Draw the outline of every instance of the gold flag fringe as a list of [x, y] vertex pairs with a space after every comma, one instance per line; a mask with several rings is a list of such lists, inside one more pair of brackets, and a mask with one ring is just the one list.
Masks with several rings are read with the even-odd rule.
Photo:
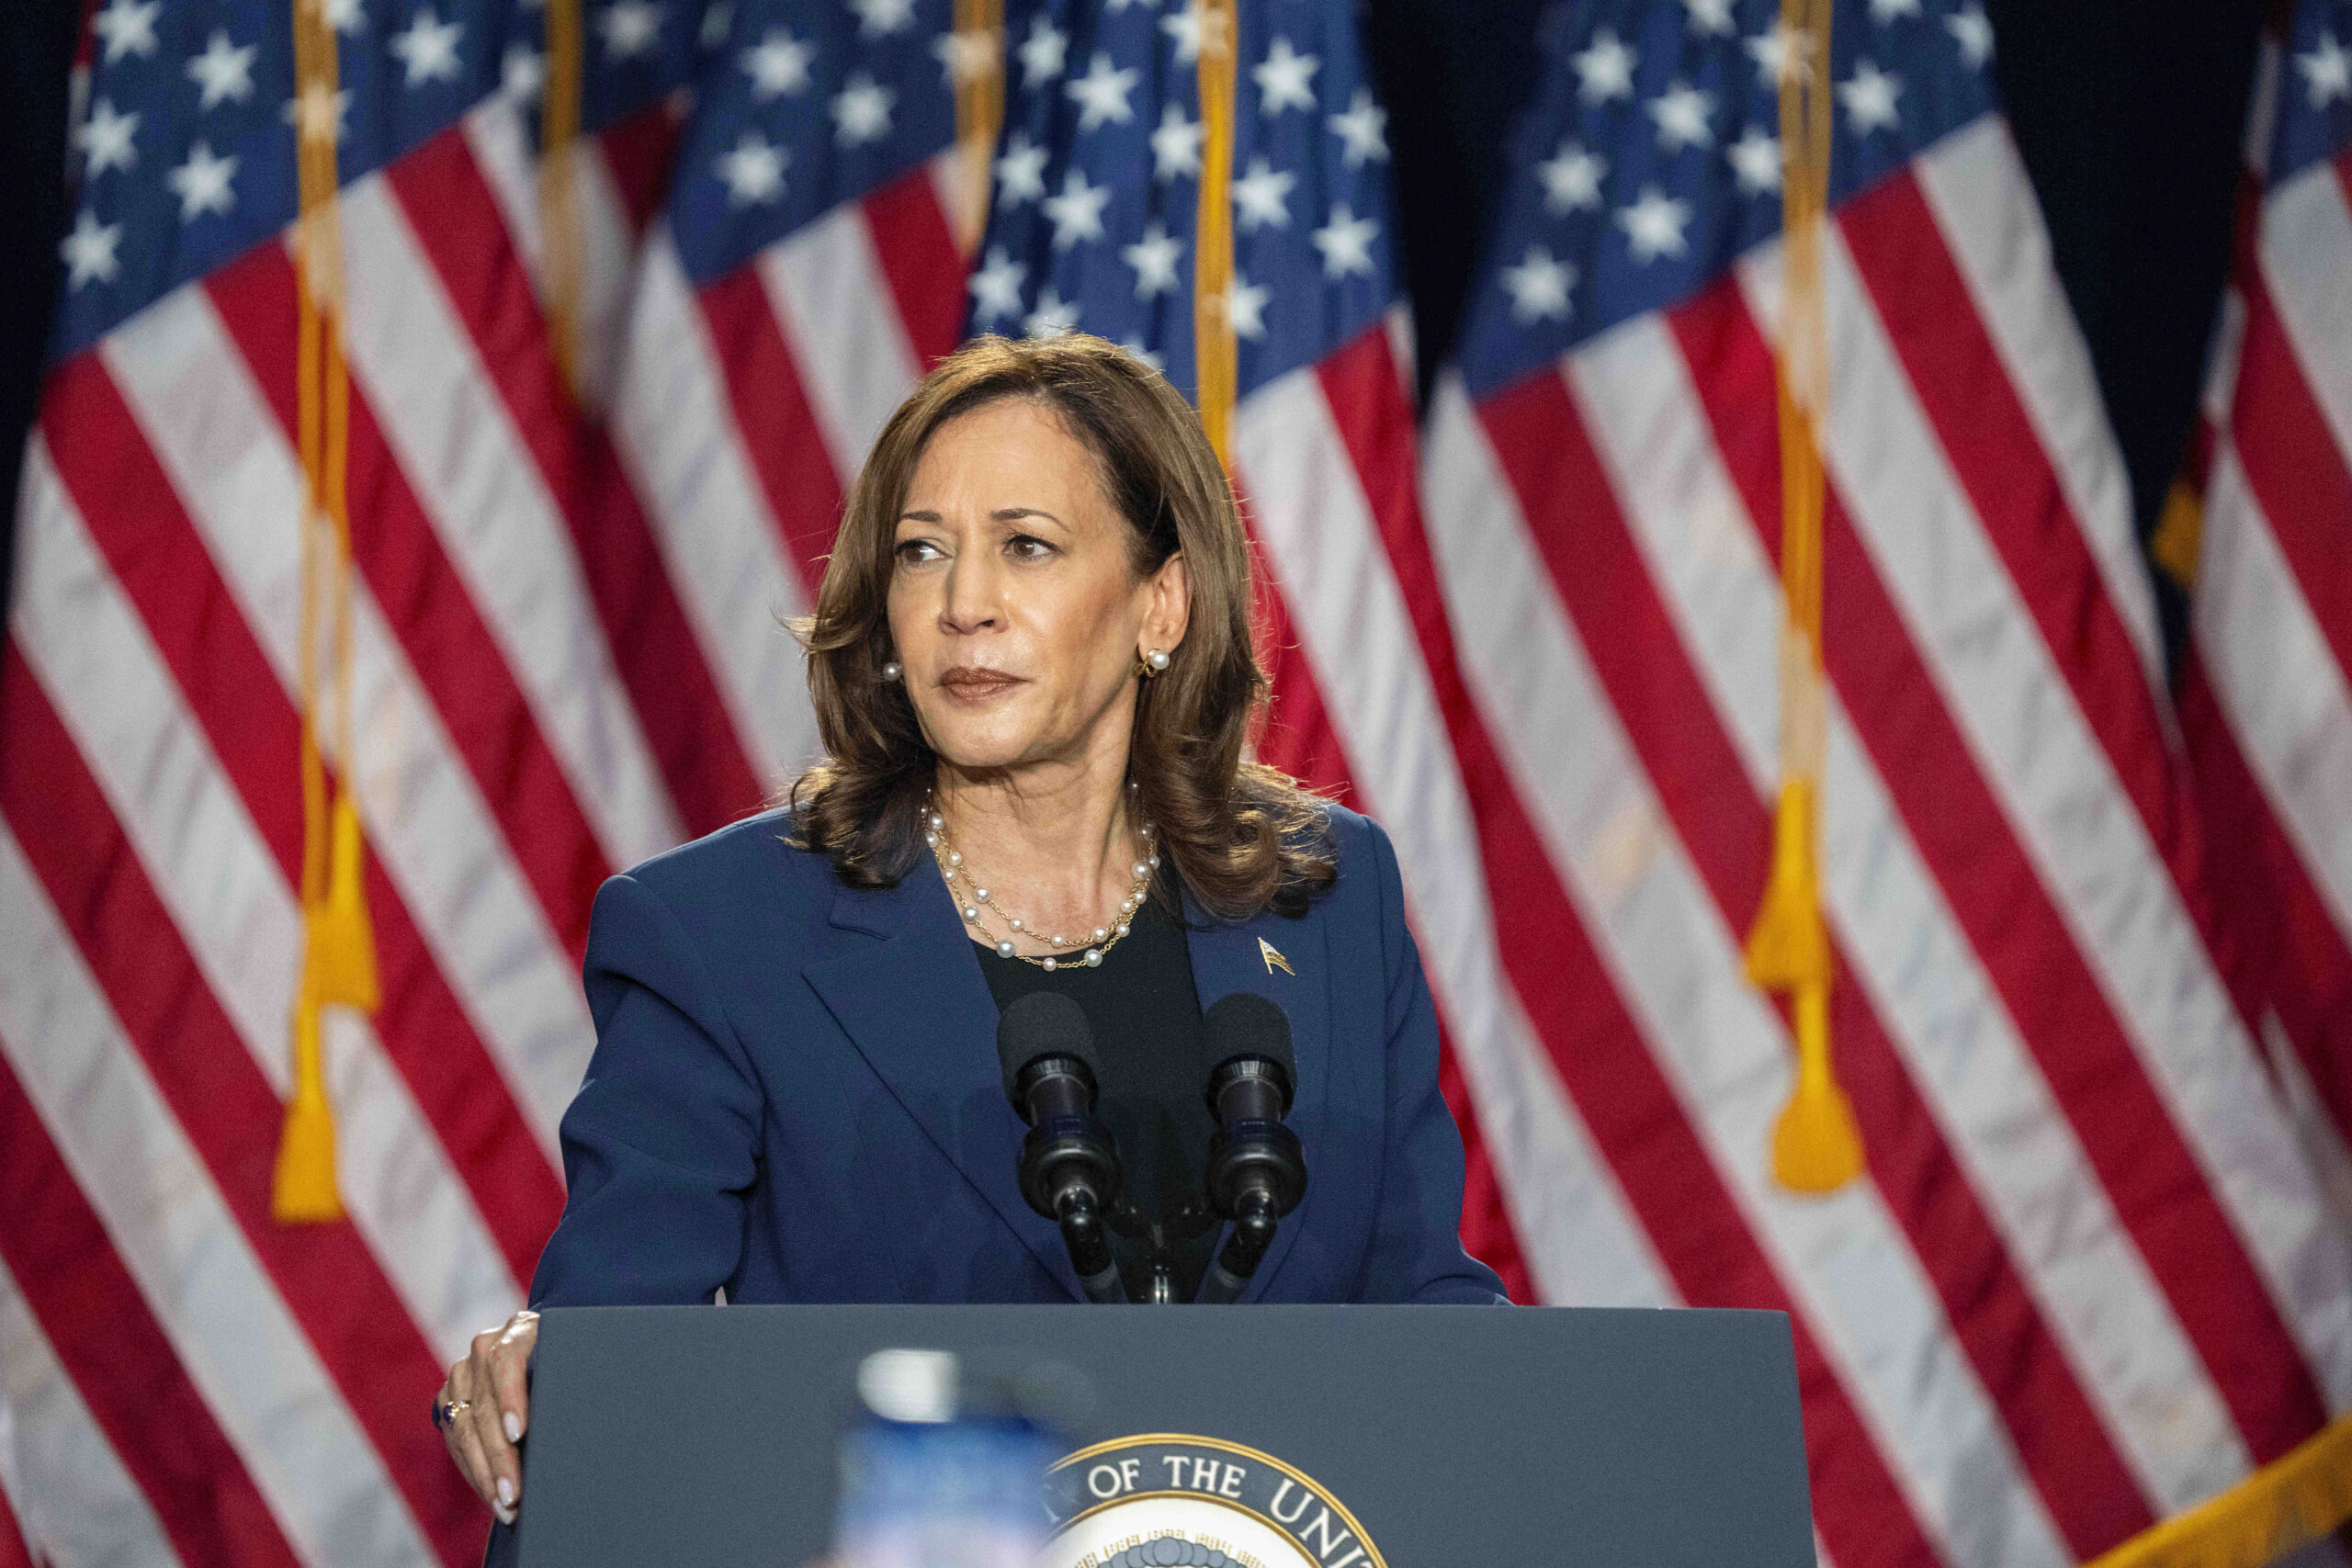
[[2262, 1568], [2352, 1521], [2352, 1415], [2341, 1416], [2290, 1452], [2207, 1502], [2150, 1528], [2094, 1560], [2088, 1568]]

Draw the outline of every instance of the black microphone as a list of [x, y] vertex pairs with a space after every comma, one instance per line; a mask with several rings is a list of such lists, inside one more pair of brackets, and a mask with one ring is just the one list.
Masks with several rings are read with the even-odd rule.
[[1094, 1116], [1099, 1063], [1087, 1020], [1078, 1003], [1056, 992], [1034, 992], [1015, 999], [1001, 1015], [997, 1044], [1006, 1094], [1031, 1129], [1023, 1144], [1018, 1179], [1023, 1198], [1038, 1214], [1057, 1222], [1087, 1298], [1100, 1304], [1126, 1300], [1103, 1221], [1121, 1191], [1122, 1173], [1111, 1135]]
[[1294, 1101], [1295, 1062], [1288, 1019], [1278, 1005], [1254, 993], [1236, 992], [1218, 1000], [1204, 1013], [1205, 1100], [1220, 1124], [1212, 1140], [1204, 1185], [1210, 1208], [1234, 1224], [1233, 1233], [1203, 1281], [1199, 1300], [1219, 1304], [1238, 1300], [1272, 1241], [1280, 1219], [1295, 1209], [1306, 1191], [1307, 1174], [1298, 1136], [1282, 1122]]

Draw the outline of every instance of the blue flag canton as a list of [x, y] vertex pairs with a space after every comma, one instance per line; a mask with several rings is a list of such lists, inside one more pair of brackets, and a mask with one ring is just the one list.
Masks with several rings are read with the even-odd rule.
[[[990, 221], [969, 288], [968, 332], [1041, 336], [1079, 329], [1126, 344], [1189, 392], [1194, 389], [1193, 272], [1203, 140], [1197, 82], [1205, 14], [1181, 0], [1017, 0], [1006, 9], [1007, 121], [994, 163]], [[1398, 293], [1391, 258], [1385, 115], [1370, 85], [1350, 5], [1244, 2], [1238, 7], [1231, 186], [1234, 266], [1227, 310], [1235, 330], [1240, 394], [1323, 357], [1377, 321]]]
[[[1618, 322], [1681, 301], [1720, 276], [1743, 252], [1779, 234], [1782, 205], [1778, 87], [1784, 73], [1822, 68], [1783, 27], [1774, 0], [1602, 0], [1556, 8], [1547, 19], [1545, 78], [1516, 136], [1506, 206], [1468, 309], [1459, 357], [1468, 391], [1480, 397], [1544, 366]], [[1939, 139], [1994, 109], [1991, 28], [1978, 0], [1836, 0], [1830, 37], [1831, 203], [1840, 203], [1886, 177]]]
[[697, 112], [681, 148], [668, 213], [685, 269], [698, 284], [720, 276], [843, 202], [857, 198], [951, 145], [956, 131], [955, 90], [957, 71], [984, 69], [987, 56], [967, 56], [953, 29], [951, 0], [751, 0], [734, 6], [723, 41], [706, 63], [696, 86]]
[[[86, 113], [72, 136], [79, 205], [62, 249], [65, 288], [51, 351], [58, 358], [77, 352], [153, 299], [280, 233], [298, 214], [292, 6], [282, 0], [107, 0], [90, 19], [93, 64]], [[420, 145], [492, 94], [507, 94], [535, 128], [545, 75], [544, 8], [510, 0], [322, 0], [339, 45], [337, 100], [318, 111], [337, 117], [340, 177], [353, 181]], [[582, 121], [591, 130], [659, 99], [689, 78], [700, 39], [700, 0], [592, 0], [585, 7]]]
[[2269, 150], [2267, 182], [2274, 188], [2314, 164], [2336, 158], [2352, 145], [2352, 0], [2304, 0], [2292, 14], [2281, 55], [2276, 90], [2276, 116]]

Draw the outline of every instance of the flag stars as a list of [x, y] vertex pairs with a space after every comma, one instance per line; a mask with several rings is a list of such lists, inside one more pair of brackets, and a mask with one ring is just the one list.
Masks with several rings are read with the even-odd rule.
[[236, 155], [216, 156], [203, 139], [192, 143], [186, 162], [166, 173], [166, 185], [181, 200], [181, 221], [185, 224], [208, 212], [225, 215], [235, 205], [232, 183], [241, 160]]
[[1886, 25], [1904, 17], [1917, 18], [1921, 14], [1920, 0], [1869, 0], [1869, 10], [1874, 24]]
[[404, 67], [404, 85], [412, 91], [432, 81], [456, 81], [460, 73], [457, 44], [464, 29], [460, 22], [441, 22], [431, 6], [417, 10], [407, 28], [389, 39], [386, 48]]
[[1290, 220], [1285, 198], [1297, 181], [1295, 173], [1272, 170], [1264, 155], [1253, 156], [1243, 176], [1231, 182], [1230, 192], [1236, 209], [1238, 225], [1243, 232], [1252, 232], [1263, 227], [1288, 227]]
[[1895, 129], [1900, 122], [1896, 101], [1903, 85], [1901, 76], [1883, 72], [1868, 56], [1857, 59], [1853, 75], [1836, 88], [1837, 96], [1847, 111], [1849, 130], [1859, 138], [1879, 129]]
[[835, 124], [835, 141], [844, 148], [861, 146], [888, 135], [892, 129], [891, 114], [896, 101], [896, 91], [875, 82], [867, 73], [856, 72], [848, 76], [841, 92], [832, 96], [828, 108]]
[[769, 102], [780, 97], [797, 96], [808, 89], [810, 78], [810, 68], [817, 51], [814, 44], [796, 38], [786, 28], [771, 28], [757, 43], [740, 51], [738, 64], [750, 78], [752, 96], [755, 102]]
[[1030, 31], [1015, 51], [1023, 73], [1022, 85], [1024, 90], [1035, 90], [1043, 84], [1061, 75], [1066, 68], [1068, 36], [1055, 28], [1049, 17], [1041, 15], [1033, 18]]
[[1994, 51], [1994, 35], [1990, 21], [1980, 6], [1973, 3], [1943, 18], [1943, 25], [1958, 44], [1963, 62], [1973, 68], [1982, 68]]
[[1686, 25], [1690, 32], [1701, 37], [1731, 37], [1736, 31], [1732, 0], [1683, 0], [1687, 15]]
[[1000, 202], [1008, 208], [1019, 206], [1024, 201], [1043, 198], [1047, 191], [1042, 177], [1049, 157], [1048, 149], [1034, 144], [1023, 131], [1015, 130], [1008, 136], [1003, 152], [995, 160], [994, 167]]
[[1657, 128], [1657, 145], [1670, 154], [1690, 147], [1710, 145], [1714, 138], [1709, 119], [1714, 104], [1712, 96], [1678, 78], [1645, 107]]
[[1531, 244], [1520, 263], [1500, 268], [1499, 278], [1511, 298], [1511, 317], [1524, 325], [1544, 320], [1566, 321], [1570, 313], [1569, 295], [1578, 276], [1576, 267], [1566, 261], [1555, 259], [1544, 245]]
[[1738, 141], [1726, 147], [1725, 155], [1733, 169], [1738, 187], [1745, 195], [1757, 196], [1777, 191], [1781, 187], [1781, 152], [1779, 139], [1758, 126], [1749, 125]]
[[1607, 160], [1571, 140], [1564, 141], [1552, 157], [1535, 164], [1535, 174], [1544, 191], [1544, 204], [1547, 211], [1561, 216], [1581, 209], [1597, 209], [1600, 202], [1601, 184], [1608, 168]]
[[1228, 324], [1238, 337], [1254, 341], [1264, 337], [1266, 330], [1262, 315], [1270, 296], [1267, 288], [1250, 284], [1237, 271], [1233, 276], [1226, 299], [1226, 314]]
[[1110, 185], [1091, 186], [1080, 169], [1067, 170], [1062, 189], [1041, 203], [1041, 209], [1054, 226], [1052, 244], [1057, 251], [1068, 249], [1080, 242], [1101, 239], [1103, 235], [1102, 212], [1114, 191]]
[[1022, 288], [1028, 270], [1025, 264], [1012, 260], [1001, 245], [989, 247], [982, 265], [974, 271], [967, 281], [967, 290], [972, 295], [975, 323], [985, 328], [1002, 319], [1021, 314]]
[[1370, 162], [1385, 162], [1390, 154], [1385, 137], [1387, 112], [1377, 105], [1369, 90], [1359, 86], [1353, 93], [1347, 110], [1329, 117], [1326, 125], [1342, 140], [1342, 165], [1351, 170], [1359, 168]]
[[203, 52], [187, 59], [184, 74], [199, 87], [199, 109], [209, 110], [224, 101], [243, 102], [253, 94], [252, 70], [257, 51], [257, 45], [235, 46], [225, 30], [215, 28]]
[[1154, 156], [1156, 179], [1166, 182], [1184, 175], [1197, 178], [1201, 172], [1204, 129], [1199, 121], [1187, 118], [1181, 104], [1171, 101], [1164, 104], [1159, 123], [1150, 134], [1149, 142]]
[[1767, 31], [1744, 40], [1743, 47], [1757, 65], [1760, 84], [1769, 89], [1811, 79], [1814, 39], [1810, 33], [1790, 26], [1785, 20], [1776, 19]]
[[537, 99], [544, 88], [546, 75], [544, 57], [526, 43], [519, 40], [509, 45], [502, 62], [500, 92], [510, 102], [519, 107]]
[[939, 61], [949, 86], [959, 88], [987, 78], [995, 68], [1000, 36], [995, 28], [970, 27], [936, 34], [930, 47], [934, 57]]
[[733, 19], [733, 6], [721, 0], [709, 6], [704, 14], [698, 39], [700, 46], [707, 51], [716, 51], [724, 46], [731, 34]]
[[1372, 219], [1356, 217], [1348, 204], [1335, 204], [1325, 226], [1311, 231], [1311, 242], [1322, 255], [1325, 278], [1337, 282], [1351, 275], [1374, 276], [1375, 268], [1370, 247], [1380, 228]]
[[1292, 107], [1312, 111], [1316, 103], [1310, 83], [1319, 69], [1319, 57], [1297, 53], [1286, 37], [1277, 36], [1272, 41], [1266, 60], [1252, 67], [1250, 73], [1261, 93], [1261, 115], [1271, 118]]
[[74, 230], [61, 242], [60, 254], [68, 269], [68, 289], [77, 291], [91, 282], [112, 283], [120, 271], [117, 250], [122, 235], [121, 224], [100, 224], [93, 212], [86, 209], [79, 211]]
[[716, 166], [716, 175], [727, 187], [729, 206], [740, 209], [777, 200], [785, 188], [785, 172], [789, 162], [789, 148], [770, 144], [757, 129], [741, 131], [734, 147], [718, 157]]
[[301, 140], [333, 141], [339, 140], [352, 99], [350, 88], [329, 91], [322, 83], [313, 83], [301, 88], [285, 107], [284, 115]]
[[1619, 210], [1615, 216], [1616, 225], [1627, 234], [1630, 254], [1636, 262], [1645, 265], [1663, 256], [1679, 258], [1688, 247], [1684, 231], [1692, 215], [1690, 203], [1668, 197], [1655, 185], [1644, 185], [1635, 202]]
[[888, 37], [909, 27], [912, 23], [913, 0], [849, 0], [849, 8], [859, 17], [859, 37], [864, 38], [878, 38]]
[[1032, 339], [1046, 339], [1067, 334], [1076, 330], [1080, 317], [1080, 307], [1077, 302], [1062, 300], [1056, 287], [1049, 283], [1042, 292], [1035, 308], [1027, 314], [1023, 322], [1025, 334]]
[[366, 15], [360, 0], [322, 0], [321, 6], [322, 17], [328, 27], [340, 36], [350, 37], [364, 32], [367, 28]]
[[104, 44], [103, 61], [112, 64], [127, 54], [151, 57], [159, 48], [154, 25], [162, 7], [161, 0], [110, 0], [105, 8], [90, 16], [91, 33]]
[[1169, 235], [1160, 220], [1155, 220], [1147, 226], [1139, 241], [1120, 250], [1121, 258], [1136, 272], [1135, 297], [1142, 301], [1179, 288], [1177, 263], [1183, 250], [1182, 242]]
[[1105, 123], [1126, 124], [1134, 118], [1128, 97], [1141, 74], [1136, 68], [1115, 68], [1107, 52], [1098, 51], [1092, 55], [1087, 74], [1071, 80], [1064, 89], [1068, 97], [1081, 107], [1078, 129], [1080, 134], [1097, 130]]
[[1586, 103], [1592, 106], [1633, 95], [1633, 72], [1638, 61], [1638, 52], [1621, 40], [1611, 29], [1605, 27], [1596, 29], [1589, 46], [1570, 58], [1579, 80], [1578, 96]]
[[1224, 55], [1228, 46], [1224, 31], [1224, 13], [1210, 13], [1196, 0], [1188, 0], [1181, 10], [1160, 19], [1159, 28], [1173, 39], [1177, 63], [1188, 65], [1196, 63], [1204, 49], [1213, 55]]
[[2294, 57], [2295, 67], [2305, 82], [2311, 108], [2318, 109], [2339, 98], [2352, 103], [2352, 58], [2331, 30], [2323, 30], [2312, 51]]
[[137, 164], [137, 151], [133, 141], [141, 117], [139, 113], [122, 114], [116, 110], [108, 99], [96, 100], [86, 119], [74, 132], [73, 142], [85, 157], [85, 179], [93, 179], [110, 168], [128, 171]]
[[596, 25], [607, 56], [616, 61], [630, 59], [650, 51], [660, 39], [661, 11], [650, 0], [616, 0], [598, 16]]

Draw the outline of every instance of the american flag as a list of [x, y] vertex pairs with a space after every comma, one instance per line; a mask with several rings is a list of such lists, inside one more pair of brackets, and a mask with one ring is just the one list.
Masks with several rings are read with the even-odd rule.
[[2215, 855], [2222, 911], [2245, 946], [2245, 1004], [2341, 1213], [2352, 1208], [2352, 5], [2315, 0], [2294, 7], [2282, 32], [2265, 39], [2254, 96], [2233, 280], [2222, 304], [2194, 467], [2202, 483], [2201, 528], [2159, 550], [2192, 583], [2191, 637], [2180, 680], [2181, 718]]
[[[1520, 134], [1506, 212], [1431, 415], [1423, 507], [1473, 707], [1450, 718], [1474, 805], [1503, 969], [1528, 1024], [1507, 1093], [1480, 1100], [1529, 1267], [1548, 1301], [1781, 1307], [1793, 1315], [1823, 1554], [1833, 1563], [2047, 1565], [2083, 1562], [2245, 1481], [2352, 1408], [2352, 1258], [2230, 973], [2162, 677], [2159, 629], [2120, 458], [1991, 78], [1993, 34], [1974, 0], [1838, 3], [1824, 59], [1756, 0], [1595, 0], [1555, 16], [1547, 78]], [[1826, 1199], [1776, 1189], [1764, 1151], [1790, 1082], [1788, 1026], [1743, 976], [1741, 944], [1766, 886], [1780, 715], [1781, 484], [1773, 373], [1782, 289], [1779, 79], [1815, 72], [1835, 117], [1821, 274], [1829, 355], [1823, 622], [1829, 693], [1821, 896], [1835, 950], [1830, 1033], [1868, 1156], [1865, 1175]], [[2308, 273], [2341, 301], [2350, 247]], [[2340, 772], [2326, 808], [2337, 845], [2352, 815]]]

